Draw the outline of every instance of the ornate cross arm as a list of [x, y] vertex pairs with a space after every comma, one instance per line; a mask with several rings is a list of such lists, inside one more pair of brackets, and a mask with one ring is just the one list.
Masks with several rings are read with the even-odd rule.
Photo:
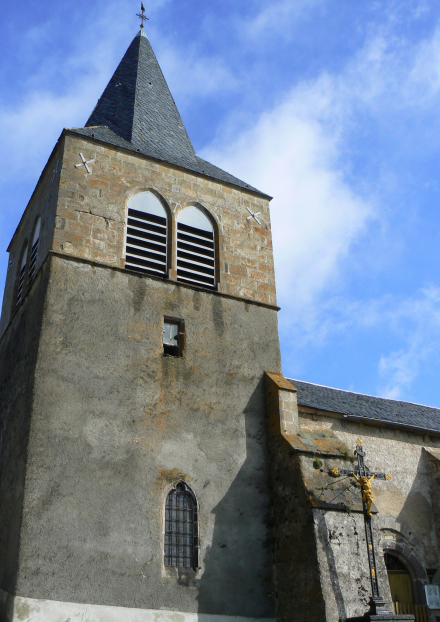
[[[360, 471], [358, 466], [354, 467], [356, 468], [350, 469], [333, 469], [332, 471], [336, 476], [337, 474], [344, 475], [355, 475], [360, 478], [362, 475]], [[365, 468], [365, 475], [369, 478], [373, 477], [376, 479], [385, 480], [389, 481], [392, 477], [388, 474], [383, 472], [375, 472], [371, 471], [367, 468]]]

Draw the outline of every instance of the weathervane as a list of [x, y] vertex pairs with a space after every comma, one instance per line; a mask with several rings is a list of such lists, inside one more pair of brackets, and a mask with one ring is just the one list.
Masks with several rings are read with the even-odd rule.
[[141, 20], [141, 28], [144, 29], [143, 22], [150, 19], [145, 16], [145, 9], [142, 2], [141, 3], [141, 13], [135, 15], [138, 16]]

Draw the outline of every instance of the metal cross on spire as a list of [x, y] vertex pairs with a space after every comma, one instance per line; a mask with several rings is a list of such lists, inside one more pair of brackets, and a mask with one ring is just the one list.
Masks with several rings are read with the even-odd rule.
[[141, 27], [143, 30], [144, 26], [143, 24], [145, 20], [149, 21], [149, 17], [148, 19], [145, 15], [145, 9], [143, 4], [141, 1], [141, 13], [136, 14], [141, 20]]

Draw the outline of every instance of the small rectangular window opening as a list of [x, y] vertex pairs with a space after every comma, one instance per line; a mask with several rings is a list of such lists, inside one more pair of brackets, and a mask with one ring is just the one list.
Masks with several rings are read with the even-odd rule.
[[163, 340], [164, 355], [169, 356], [180, 357], [183, 355], [184, 343], [184, 324], [182, 320], [173, 319], [165, 317], [164, 319]]

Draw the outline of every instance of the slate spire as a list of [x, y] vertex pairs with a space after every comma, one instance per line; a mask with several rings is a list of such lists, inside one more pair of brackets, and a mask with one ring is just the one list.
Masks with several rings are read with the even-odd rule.
[[71, 132], [150, 157], [257, 193], [265, 197], [271, 198], [248, 184], [196, 155], [177, 108], [144, 29], [141, 29], [130, 45], [84, 127], [80, 128], [68, 128]]
[[142, 28], [133, 40], [99, 100], [85, 127], [96, 126], [106, 126], [116, 134], [130, 143], [139, 151], [153, 155], [166, 160], [186, 160], [195, 158], [195, 153], [175, 103], [144, 29]]

